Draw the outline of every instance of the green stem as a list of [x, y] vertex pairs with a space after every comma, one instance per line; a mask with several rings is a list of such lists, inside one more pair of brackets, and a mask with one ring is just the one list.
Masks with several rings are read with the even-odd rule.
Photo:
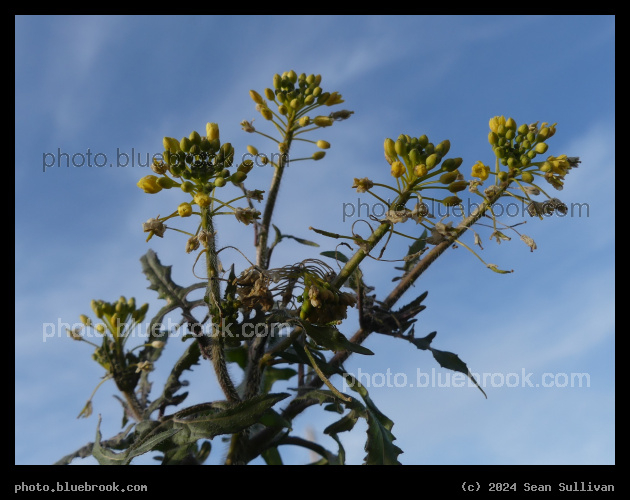
[[235, 402], [240, 401], [240, 398], [229, 375], [225, 358], [224, 341], [221, 330], [222, 324], [222, 319], [220, 300], [220, 283], [218, 279], [218, 265], [216, 243], [213, 221], [210, 207], [204, 207], [201, 209], [202, 217], [202, 227], [206, 233], [207, 237], [206, 258], [206, 264], [208, 279], [207, 292], [210, 316], [212, 317], [212, 344], [211, 349], [213, 366], [220, 385], [228, 401]]

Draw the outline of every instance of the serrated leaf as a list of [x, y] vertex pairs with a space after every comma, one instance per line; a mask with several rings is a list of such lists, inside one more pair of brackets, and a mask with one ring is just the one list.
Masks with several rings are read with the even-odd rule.
[[[172, 419], [175, 427], [184, 429], [183, 433], [185, 442], [192, 442], [202, 438], [211, 439], [215, 436], [225, 434], [233, 434], [245, 429], [258, 422], [263, 414], [275, 404], [289, 396], [287, 393], [276, 393], [256, 396], [248, 400], [233, 405], [224, 409], [211, 405], [205, 409], [191, 415], [184, 411], [176, 413]], [[179, 445], [183, 443], [179, 435], [175, 437]]]
[[101, 446], [101, 442], [102, 436], [100, 430], [101, 420], [101, 416], [99, 415], [96, 432], [96, 438], [92, 450], [92, 454], [99, 463], [101, 465], [127, 465], [128, 450], [120, 453], [116, 453], [109, 449]]
[[378, 409], [369, 396], [367, 389], [354, 377], [348, 374], [344, 374], [348, 387], [354, 391], [360, 394], [365, 403], [365, 414], [360, 416], [365, 416], [368, 425], [365, 449], [367, 454], [364, 460], [367, 465], [401, 465], [397, 458], [403, 451], [392, 442], [396, 439], [391, 432], [394, 423]]
[[345, 350], [366, 355], [373, 355], [374, 353], [370, 350], [360, 345], [351, 342], [340, 332], [335, 328], [331, 326], [321, 326], [315, 325], [305, 322], [304, 325], [306, 332], [316, 343], [333, 351], [343, 351]]
[[451, 352], [442, 351], [429, 347], [434, 357], [440, 366], [451, 370], [463, 373], [471, 379], [487, 399], [487, 396], [485, 392], [479, 385], [470, 372], [466, 364], [455, 354]]
[[287, 428], [291, 429], [291, 423], [283, 417], [277, 412], [271, 408], [264, 412], [260, 418], [258, 422], [259, 423], [267, 427], [274, 427]]
[[269, 393], [274, 383], [279, 380], [288, 380], [297, 375], [297, 371], [291, 368], [286, 367], [282, 368], [269, 367], [265, 371], [263, 376], [262, 387], [262, 393]]
[[171, 428], [160, 432], [155, 433], [151, 433], [142, 439], [136, 442], [128, 451], [128, 456], [129, 462], [133, 458], [153, 450], [161, 443], [181, 431], [181, 429], [175, 428]]

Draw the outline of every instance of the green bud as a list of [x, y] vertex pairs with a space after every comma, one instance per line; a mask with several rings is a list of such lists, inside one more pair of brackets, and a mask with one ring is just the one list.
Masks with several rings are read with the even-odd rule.
[[264, 101], [260, 95], [255, 90], [251, 90], [250, 89], [249, 94], [253, 101], [257, 104], [262, 104], [265, 102]]
[[330, 143], [326, 141], [322, 140], [318, 140], [316, 144], [320, 149], [329, 149], [330, 147]]
[[532, 183], [534, 178], [531, 172], [523, 172], [521, 176], [522, 180], [527, 183]]
[[507, 130], [507, 129], [504, 124], [500, 124], [497, 128], [497, 135], [500, 137], [504, 137]]
[[551, 171], [553, 167], [551, 163], [549, 162], [544, 162], [540, 169], [543, 172], [547, 172]]
[[537, 156], [537, 152], [533, 149], [526, 153], [526, 155], [528, 158], [533, 159]]
[[292, 70], [288, 72], [287, 76], [291, 83], [295, 84], [297, 80], [297, 75], [295, 71], [293, 70]]
[[518, 128], [518, 134], [521, 135], [525, 135], [529, 132], [529, 128], [527, 124], [523, 124], [519, 127]]
[[267, 99], [270, 100], [275, 100], [275, 94], [273, 90], [269, 88], [266, 88], [264, 92]]
[[426, 148], [429, 142], [428, 137], [425, 135], [421, 135], [423, 136], [418, 137], [418, 143], [422, 148]]
[[498, 179], [502, 182], [506, 182], [508, 179], [508, 173], [504, 171], [502, 171], [498, 173]]
[[506, 122], [505, 125], [506, 129], [514, 131], [516, 131], [517, 127], [517, 125], [514, 119], [510, 117]]
[[193, 144], [190, 148], [189, 152], [193, 155], [197, 155], [201, 153], [201, 149], [198, 144]]
[[317, 104], [323, 104], [327, 101], [330, 96], [330, 93], [326, 92], [323, 93], [319, 95], [317, 99]]
[[98, 318], [102, 318], [103, 314], [102, 306], [102, 302], [98, 301], [92, 300], [90, 304], [93, 311]]
[[435, 148], [434, 144], [429, 142], [424, 148], [427, 155], [430, 155], [434, 153], [435, 152]]
[[529, 132], [526, 136], [526, 137], [530, 144], [531, 143], [535, 142], [536, 136], [533, 132]]
[[236, 171], [229, 179], [232, 183], [236, 185], [241, 183], [247, 178], [247, 174], [245, 172], [241, 171]]
[[400, 138], [396, 141], [395, 146], [395, 150], [398, 155], [402, 156], [406, 155], [407, 151], [407, 145], [406, 141]]
[[304, 98], [304, 104], [307, 105], [311, 105], [314, 101], [315, 99], [313, 95], [309, 95]]
[[194, 131], [190, 133], [189, 138], [191, 143], [193, 144], [200, 145], [201, 140], [201, 136], [200, 135], [197, 131]]
[[521, 166], [520, 161], [515, 158], [511, 157], [507, 159], [507, 162], [509, 167], [514, 168], [518, 168]]
[[454, 172], [450, 172], [442, 174], [439, 179], [440, 183], [448, 185], [455, 181], [460, 173], [457, 171], [452, 171]]
[[505, 151], [503, 148], [499, 147], [495, 147], [494, 150], [495, 156], [498, 158], [503, 158], [505, 155]]
[[178, 183], [177, 183], [170, 178], [166, 177], [159, 177], [156, 182], [161, 188], [165, 189], [169, 189], [173, 187], [178, 186]]
[[465, 190], [469, 185], [470, 184], [466, 181], [456, 181], [452, 183], [448, 186], [448, 190], [453, 193], [456, 193]]
[[432, 168], [440, 162], [440, 160], [439, 155], [435, 154], [432, 154], [426, 158], [426, 164], [427, 168], [431, 169]]
[[185, 193], [190, 193], [194, 190], [194, 186], [195, 187], [193, 183], [189, 181], [185, 181], [187, 182], [182, 183], [180, 187], [181, 187], [182, 191], [187, 192]]
[[322, 78], [319, 74], [315, 76], [314, 83], [317, 86], [319, 86], [321, 82]]
[[211, 147], [210, 143], [207, 138], [208, 137], [203, 137], [200, 142], [199, 145], [200, 149], [205, 152], [209, 151]]
[[435, 151], [438, 154], [443, 157], [447, 154], [450, 149], [450, 142], [448, 139], [443, 141], [436, 146]]
[[522, 167], [526, 167], [530, 165], [531, 161], [529, 157], [526, 155], [522, 155], [520, 158], [521, 163]]
[[418, 165], [420, 162], [420, 157], [421, 155], [418, 150], [418, 149], [413, 148], [409, 153], [409, 157], [412, 164], [414, 166]]
[[217, 177], [214, 181], [214, 185], [219, 188], [223, 187], [226, 183], [226, 181], [224, 177]]
[[507, 140], [512, 140], [515, 136], [516, 134], [514, 130], [510, 129], [509, 128], [506, 132], [505, 137]]
[[491, 145], [493, 145], [493, 146], [498, 144], [499, 138], [497, 134], [495, 132], [491, 131], [488, 135], [488, 140]]
[[258, 151], [257, 148], [251, 145], [248, 145], [247, 148], [248, 152], [253, 155], [258, 155]]
[[278, 74], [274, 74], [273, 79], [273, 85], [276, 89], [280, 89], [281, 87], [281, 83], [282, 79], [280, 75]]
[[531, 142], [528, 140], [530, 139], [526, 139], [522, 141], [521, 146], [522, 149], [527, 150], [531, 148]]
[[312, 155], [312, 159], [318, 161], [316, 160], [321, 160], [325, 155], [326, 153], [323, 151], [317, 151]]
[[507, 139], [504, 137], [500, 137], [498, 141], [498, 146], [505, 146], [507, 143]]
[[252, 170], [253, 166], [253, 161], [249, 159], [245, 159], [242, 163], [237, 169], [237, 170], [246, 174], [248, 173]]
[[322, 93], [322, 89], [319, 87], [315, 87], [312, 92], [313, 97], [317, 98]]
[[541, 129], [538, 134], [537, 139], [538, 142], [542, 142], [548, 138], [550, 133], [550, 129], [547, 127], [545, 127]]
[[534, 150], [539, 154], [544, 154], [547, 150], [548, 149], [548, 145], [547, 144], [543, 142], [539, 142], [535, 147]]
[[91, 319], [87, 317], [88, 316], [82, 314], [79, 318], [82, 324], [89, 327], [90, 326], [92, 325]]
[[220, 133], [218, 124], [208, 122], [206, 126], [207, 137], [208, 139], [211, 143], [215, 140], [219, 140], [220, 136]]
[[267, 120], [271, 120], [273, 117], [273, 115], [270, 109], [265, 107], [262, 107], [260, 111], [261, 115]]

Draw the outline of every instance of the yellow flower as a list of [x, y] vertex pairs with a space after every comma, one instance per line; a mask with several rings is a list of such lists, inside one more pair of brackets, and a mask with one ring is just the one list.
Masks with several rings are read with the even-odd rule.
[[491, 118], [489, 122], [489, 124], [490, 128], [493, 132], [498, 133], [498, 129], [500, 125], [501, 125], [505, 126], [506, 122], [506, 120], [504, 116], [496, 116], [492, 118]]
[[396, 161], [392, 163], [391, 168], [391, 175], [396, 178], [400, 177], [404, 174], [406, 170], [404, 165], [399, 161]]
[[333, 92], [329, 97], [325, 103], [327, 106], [331, 106], [345, 102], [342, 98], [341, 94], [337, 92]]
[[485, 181], [489, 176], [490, 171], [490, 167], [485, 165], [479, 160], [472, 168], [472, 174], [471, 172], [472, 177], [476, 177], [483, 181]]
[[137, 186], [142, 189], [145, 193], [152, 194], [158, 193], [162, 188], [157, 182], [159, 178], [153, 175], [149, 175], [142, 178], [138, 181]]
[[189, 203], [186, 202], [182, 203], [178, 206], [178, 212], [181, 217], [189, 217], [192, 213], [192, 207]]
[[207, 194], [203, 193], [197, 193], [194, 197], [194, 202], [200, 206], [201, 207], [206, 207], [210, 205], [211, 201], [210, 197]]
[[561, 176], [565, 176], [571, 167], [567, 155], [561, 155], [557, 157], [549, 156], [547, 162], [551, 163], [553, 172]]

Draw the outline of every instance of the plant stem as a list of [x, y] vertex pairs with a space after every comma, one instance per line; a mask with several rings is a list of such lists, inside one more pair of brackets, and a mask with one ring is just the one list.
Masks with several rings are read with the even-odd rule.
[[264, 211], [262, 221], [259, 227], [258, 239], [256, 243], [257, 247], [257, 265], [264, 269], [268, 269], [269, 265], [269, 250], [267, 246], [270, 225], [283, 173], [285, 168], [288, 163], [289, 153], [293, 137], [292, 129], [294, 121], [293, 117], [288, 120], [284, 135], [288, 153], [281, 156], [277, 167], [275, 168]]
[[224, 346], [224, 341], [221, 330], [223, 317], [222, 319], [220, 300], [220, 286], [218, 278], [217, 252], [215, 234], [211, 212], [209, 207], [201, 207], [202, 219], [202, 226], [206, 234], [206, 265], [208, 278], [207, 291], [209, 310], [212, 321], [212, 360], [215, 372], [220, 385], [228, 401], [233, 402], [239, 402], [240, 398], [229, 375], [226, 364]]

